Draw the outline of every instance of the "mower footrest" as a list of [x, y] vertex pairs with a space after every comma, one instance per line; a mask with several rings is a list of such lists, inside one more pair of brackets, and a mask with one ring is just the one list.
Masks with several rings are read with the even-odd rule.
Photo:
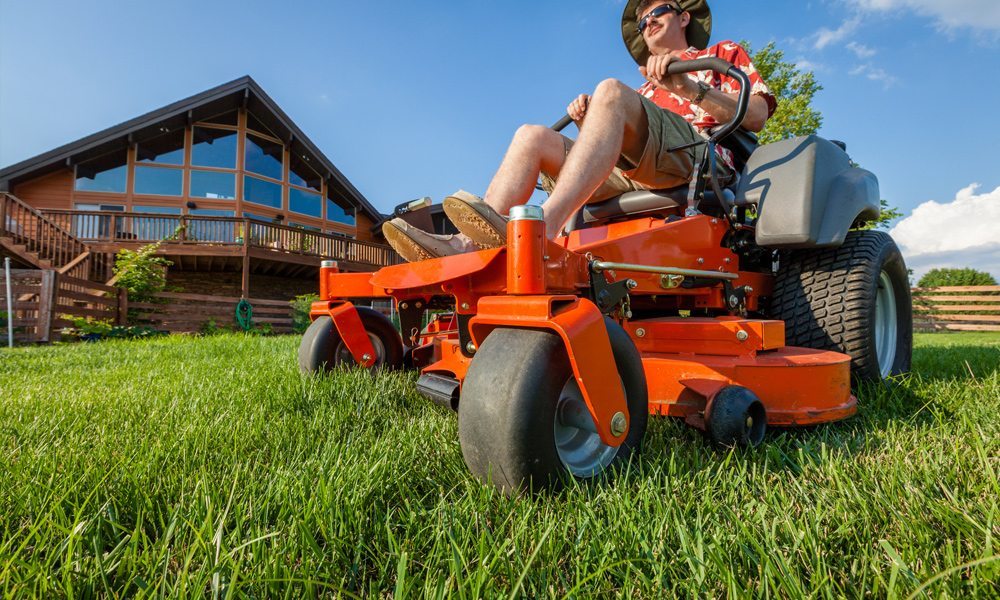
[[417, 391], [437, 404], [455, 411], [457, 411], [459, 398], [460, 384], [458, 380], [454, 378], [439, 374], [431, 373], [421, 374], [416, 384]]

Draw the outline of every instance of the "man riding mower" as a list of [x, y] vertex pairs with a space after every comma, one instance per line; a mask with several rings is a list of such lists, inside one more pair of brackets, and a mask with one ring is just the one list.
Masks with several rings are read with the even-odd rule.
[[[893, 241], [882, 232], [848, 230], [879, 215], [877, 178], [851, 162], [842, 146], [811, 135], [755, 148], [749, 129], [759, 130], [774, 109], [773, 99], [742, 48], [728, 41], [707, 48], [712, 17], [705, 1], [630, 0], [621, 21], [624, 39], [647, 81], [637, 93], [614, 81], [602, 82], [592, 96], [579, 96], [554, 128], [521, 128], [483, 200], [462, 192], [445, 200], [444, 209], [462, 235], [442, 236], [420, 231], [399, 217], [383, 225], [387, 238], [409, 262], [370, 273], [343, 273], [330, 261], [320, 269], [320, 295], [298, 353], [301, 370], [317, 373], [341, 365], [419, 369], [418, 391], [458, 412], [460, 440], [466, 464], [475, 475], [508, 493], [559, 487], [567, 477], [593, 478], [630, 459], [640, 446], [649, 414], [680, 417], [723, 446], [760, 444], [767, 426], [811, 425], [843, 419], [857, 411], [850, 383], [878, 380], [910, 368], [911, 308], [905, 264]], [[392, 298], [403, 334], [384, 316], [354, 300]], [[525, 205], [540, 174], [550, 196], [541, 207]], [[573, 119], [581, 129], [575, 144], [556, 132]]]

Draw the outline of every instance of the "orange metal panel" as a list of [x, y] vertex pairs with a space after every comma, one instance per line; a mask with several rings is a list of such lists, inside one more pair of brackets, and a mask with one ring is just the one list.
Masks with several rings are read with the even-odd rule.
[[756, 356], [717, 356], [643, 353], [643, 363], [648, 382], [651, 413], [685, 418], [697, 426], [709, 394], [713, 393], [713, 382], [723, 385], [736, 384], [749, 388], [760, 398], [766, 409], [769, 426], [808, 425], [838, 420], [856, 413], [856, 399], [850, 394], [850, 358], [845, 354], [801, 348], [786, 347], [779, 350], [761, 353]]
[[349, 302], [336, 302], [320, 301], [312, 303], [310, 311], [310, 317], [312, 321], [321, 316], [330, 316], [344, 344], [351, 353], [357, 364], [366, 368], [371, 367], [375, 361], [375, 351], [358, 313], [353, 304]]
[[616, 448], [624, 440], [627, 430], [618, 438], [611, 433], [612, 416], [621, 411], [628, 418], [628, 411], [620, 378], [617, 371], [602, 313], [591, 301], [570, 296], [521, 296], [517, 297], [498, 296], [481, 298], [478, 304], [478, 314], [470, 321], [470, 333], [477, 347], [495, 327], [533, 328], [553, 330], [563, 339], [574, 374], [581, 388], [582, 394], [603, 442]]
[[691, 318], [667, 317], [663, 318], [627, 322], [626, 327], [640, 351], [646, 352], [726, 355], [736, 356], [751, 355], [759, 351], [776, 349], [784, 346], [784, 325], [783, 321], [742, 319], [738, 317], [706, 318]]

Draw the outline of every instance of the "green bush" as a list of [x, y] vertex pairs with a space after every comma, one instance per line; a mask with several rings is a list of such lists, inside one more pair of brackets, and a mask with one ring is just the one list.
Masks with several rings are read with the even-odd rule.
[[293, 331], [297, 333], [303, 333], [307, 329], [311, 322], [309, 316], [310, 308], [312, 303], [321, 300], [317, 294], [303, 294], [295, 297], [290, 303], [293, 309]]
[[140, 302], [149, 302], [155, 300], [154, 296], [166, 289], [166, 268], [173, 264], [170, 260], [154, 255], [162, 244], [162, 240], [155, 243], [146, 245], [135, 251], [124, 249], [117, 252], [114, 268], [114, 273], [117, 279], [116, 285], [127, 290], [131, 301]]

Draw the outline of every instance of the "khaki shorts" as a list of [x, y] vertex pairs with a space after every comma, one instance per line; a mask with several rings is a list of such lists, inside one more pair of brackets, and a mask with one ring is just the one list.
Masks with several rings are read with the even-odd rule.
[[[694, 127], [679, 115], [661, 108], [644, 96], [640, 96], [649, 123], [647, 143], [640, 158], [621, 156], [612, 173], [587, 202], [598, 202], [631, 191], [646, 189], [668, 189], [686, 185], [691, 181], [695, 167], [696, 153], [702, 152], [702, 146], [671, 152], [667, 149], [703, 139]], [[556, 178], [542, 172], [540, 179], [543, 190], [550, 194], [555, 186]], [[717, 162], [721, 180], [727, 180], [729, 171], [723, 163]], [[574, 144], [572, 140], [563, 136], [567, 155]]]

